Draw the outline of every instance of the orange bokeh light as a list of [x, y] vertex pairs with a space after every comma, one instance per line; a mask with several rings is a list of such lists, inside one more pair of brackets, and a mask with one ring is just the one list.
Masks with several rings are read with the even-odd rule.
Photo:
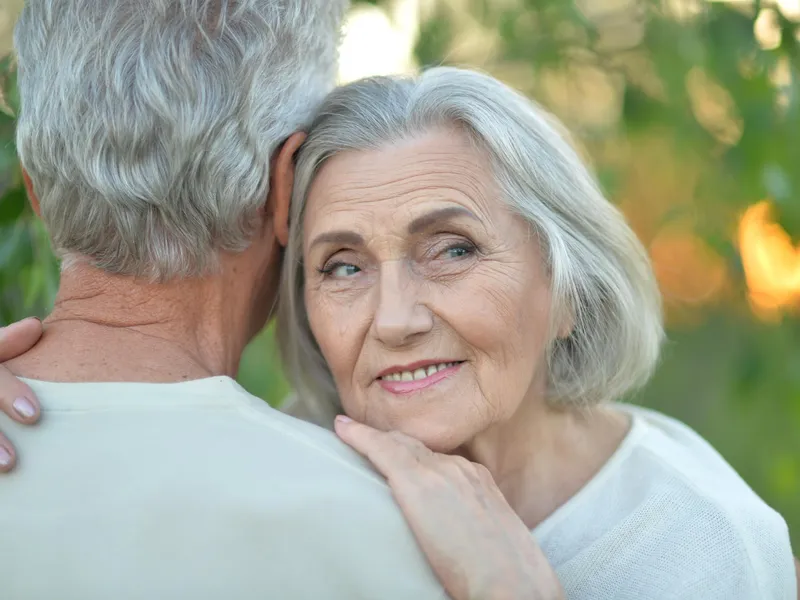
[[757, 315], [766, 319], [778, 319], [782, 311], [800, 308], [800, 247], [794, 245], [789, 235], [772, 217], [771, 204], [766, 200], [747, 208], [739, 223], [738, 240], [748, 291], [748, 299]]

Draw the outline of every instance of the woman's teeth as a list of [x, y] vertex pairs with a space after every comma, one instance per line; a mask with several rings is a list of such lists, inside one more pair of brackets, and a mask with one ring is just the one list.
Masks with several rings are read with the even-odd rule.
[[448, 363], [441, 363], [434, 365], [430, 365], [424, 368], [419, 368], [413, 371], [406, 371], [398, 372], [386, 375], [379, 378], [385, 381], [411, 381], [420, 380], [430, 376], [441, 370], [460, 364], [456, 362], [450, 362]]

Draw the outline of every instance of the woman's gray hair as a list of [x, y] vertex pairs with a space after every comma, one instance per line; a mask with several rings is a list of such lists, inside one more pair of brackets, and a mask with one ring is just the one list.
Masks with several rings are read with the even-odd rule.
[[82, 257], [108, 272], [162, 279], [200, 275], [214, 267], [220, 251], [242, 251], [252, 239], [257, 213], [267, 198], [271, 155], [290, 134], [308, 126], [320, 103], [335, 83], [340, 23], [349, 2], [342, 0], [27, 0], [15, 29], [22, 107], [17, 128], [17, 145], [22, 164], [31, 177], [56, 252], [68, 258]]
[[[434, 68], [415, 78], [380, 77], [363, 80], [335, 90], [324, 103], [298, 159], [289, 242], [286, 252], [279, 311], [279, 340], [287, 373], [300, 395], [300, 401], [314, 406], [316, 421], [326, 421], [340, 407], [333, 380], [310, 329], [304, 298], [303, 255], [303, 217], [311, 182], [328, 159], [341, 152], [372, 150], [440, 128], [455, 126], [467, 133], [489, 160], [506, 204], [529, 224], [541, 242], [550, 279], [553, 306], [548, 364], [548, 402], [584, 407], [619, 398], [647, 381], [657, 362], [663, 336], [661, 298], [647, 254], [619, 210], [609, 203], [557, 122], [547, 112], [497, 80], [476, 72], [453, 68]], [[569, 335], [557, 335], [568, 323]]]

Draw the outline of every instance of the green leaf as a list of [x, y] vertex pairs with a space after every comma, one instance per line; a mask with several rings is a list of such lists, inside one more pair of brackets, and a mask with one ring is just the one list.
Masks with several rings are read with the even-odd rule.
[[0, 225], [14, 222], [20, 218], [25, 212], [28, 205], [27, 195], [24, 188], [20, 186], [7, 191], [0, 199]]

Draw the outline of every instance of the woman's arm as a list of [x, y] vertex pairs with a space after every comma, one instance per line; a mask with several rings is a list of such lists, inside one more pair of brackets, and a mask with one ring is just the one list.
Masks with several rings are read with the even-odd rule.
[[453, 600], [561, 600], [564, 594], [556, 575], [531, 533], [507, 503], [487, 469], [460, 457], [434, 453], [416, 440], [397, 432], [386, 433], [339, 416], [336, 422], [336, 432], [343, 440], [368, 459], [387, 480], [400, 507], [435, 573]]
[[[0, 410], [12, 419], [20, 423], [30, 425], [38, 421], [40, 414], [40, 409], [38, 401], [30, 388], [10, 373], [1, 363], [0, 365]], [[42, 334], [42, 324], [38, 319], [30, 318], [0, 329], [0, 363], [4, 362], [23, 354], [37, 343]], [[0, 473], [9, 471], [16, 465], [16, 455], [13, 445], [0, 431]]]

